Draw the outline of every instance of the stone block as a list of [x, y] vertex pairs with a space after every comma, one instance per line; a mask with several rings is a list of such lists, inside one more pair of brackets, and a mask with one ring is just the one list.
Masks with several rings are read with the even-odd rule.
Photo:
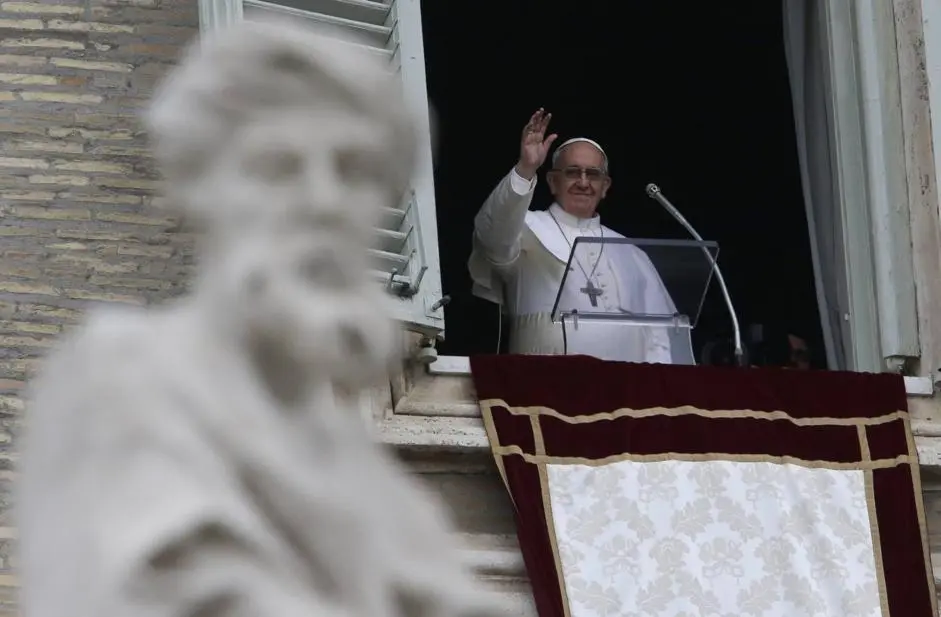
[[0, 48], [35, 48], [64, 49], [82, 51], [85, 49], [85, 43], [75, 40], [41, 37], [11, 37], [0, 39]]
[[81, 15], [84, 11], [83, 7], [75, 5], [52, 4], [32, 2], [16, 2], [13, 1], [0, 3], [0, 11], [11, 13], [17, 13], [37, 15]]

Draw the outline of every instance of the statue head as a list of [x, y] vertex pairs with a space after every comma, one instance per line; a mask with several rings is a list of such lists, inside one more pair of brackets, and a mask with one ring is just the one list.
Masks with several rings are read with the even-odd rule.
[[382, 305], [388, 301], [379, 284], [370, 277], [368, 253], [383, 206], [397, 207], [412, 173], [416, 151], [414, 127], [395, 77], [383, 56], [288, 20], [242, 23], [205, 38], [194, 46], [157, 92], [149, 118], [155, 151], [166, 181], [167, 202], [205, 230], [196, 295], [221, 312], [219, 318], [251, 344], [274, 349], [315, 370], [340, 371], [339, 365], [353, 360], [358, 374], [368, 378], [371, 368], [385, 368], [394, 345], [392, 325]]

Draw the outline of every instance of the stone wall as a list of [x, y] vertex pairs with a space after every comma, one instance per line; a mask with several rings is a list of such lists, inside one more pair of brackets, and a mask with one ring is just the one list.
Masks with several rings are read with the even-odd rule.
[[190, 237], [174, 231], [177, 223], [162, 215], [154, 196], [158, 184], [139, 116], [157, 82], [198, 29], [196, 0], [41, 0], [36, 2], [0, 1], [0, 253], [0, 559], [0, 614], [13, 610], [8, 542], [14, 535], [5, 512], [12, 465], [14, 441], [24, 383], [59, 334], [77, 322], [83, 309], [95, 302], [150, 304], [179, 293], [192, 257]]
[[17, 405], [15, 394], [57, 334], [74, 322], [82, 309], [94, 302], [150, 303], [178, 293], [191, 255], [189, 237], [175, 232], [176, 222], [162, 215], [153, 195], [158, 185], [139, 115], [159, 78], [198, 29], [194, 0], [68, 0], [44, 3], [0, 2], [0, 250], [0, 384], [6, 394], [1, 409], [11, 412]]

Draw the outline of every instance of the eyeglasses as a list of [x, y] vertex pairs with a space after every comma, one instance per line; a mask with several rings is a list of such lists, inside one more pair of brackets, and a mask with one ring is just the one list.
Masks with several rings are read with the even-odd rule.
[[607, 176], [606, 172], [602, 169], [595, 167], [585, 168], [574, 166], [558, 169], [552, 171], [561, 173], [567, 180], [574, 181], [580, 180], [584, 177], [589, 183], [601, 183]]

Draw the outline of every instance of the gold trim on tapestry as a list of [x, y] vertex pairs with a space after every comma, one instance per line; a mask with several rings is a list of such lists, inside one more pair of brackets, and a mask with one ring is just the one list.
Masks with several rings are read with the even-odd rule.
[[885, 575], [882, 545], [876, 508], [875, 495], [872, 470], [865, 470], [864, 475], [864, 481], [865, 497], [870, 525], [871, 537], [873, 548], [873, 554], [878, 593], [881, 609], [881, 616], [890, 617], [887, 587]]
[[530, 421], [533, 437], [535, 455], [544, 456], [547, 454], [543, 434], [538, 416], [531, 416]]
[[[561, 602], [563, 607], [564, 617], [571, 617], [570, 608], [558, 543], [558, 536], [556, 531], [552, 512], [551, 497], [549, 486], [548, 473], [545, 465], [537, 465], [541, 495], [549, 543], [553, 556], [558, 583]], [[545, 445], [539, 417], [531, 415], [530, 420], [535, 450], [539, 455], [545, 455]]]
[[740, 419], [747, 418], [765, 420], [784, 420], [802, 426], [870, 426], [883, 424], [910, 417], [907, 411], [895, 411], [873, 418], [846, 418], [824, 417], [804, 418], [794, 417], [783, 411], [729, 410], [705, 410], [690, 406], [671, 408], [658, 407], [639, 410], [624, 408], [609, 412], [601, 412], [576, 416], [567, 416], [549, 407], [537, 406], [511, 406], [502, 399], [487, 399], [479, 402], [482, 412], [489, 412], [494, 408], [503, 409], [512, 415], [527, 416], [548, 416], [570, 424], [580, 424], [622, 418], [644, 418], [658, 416], [675, 417], [695, 415], [713, 419]]
[[504, 456], [517, 455], [529, 463], [540, 465], [554, 464], [581, 465], [597, 467], [623, 461], [642, 462], [682, 461], [687, 462], [723, 461], [736, 462], [767, 462], [781, 464], [787, 464], [804, 467], [837, 470], [870, 470], [891, 468], [903, 464], [910, 464], [912, 459], [909, 455], [901, 455], [893, 458], [845, 463], [819, 460], [807, 460], [789, 456], [777, 456], [762, 454], [698, 453], [681, 453], [669, 452], [643, 455], [626, 453], [596, 459], [584, 457], [568, 457], [525, 453], [518, 445], [492, 447], [495, 455]]
[[921, 535], [923, 555], [928, 585], [931, 598], [933, 615], [938, 615], [938, 599], [935, 590], [935, 584], [928, 537], [927, 532], [928, 527], [922, 488], [918, 455], [910, 420], [907, 417], [904, 421], [907, 444], [909, 456], [915, 463], [910, 466], [917, 517]]
[[859, 444], [862, 461], [869, 462], [872, 460], [867, 434], [867, 427], [862, 425], [856, 425], [859, 442]]
[[498, 431], [496, 429], [492, 415], [489, 411], [489, 409], [481, 409], [482, 421], [491, 446], [493, 457], [499, 474], [514, 506], [516, 505], [513, 497], [513, 493], [510, 489], [502, 456], [498, 455], [494, 449], [499, 449], [502, 447], [500, 443]]

